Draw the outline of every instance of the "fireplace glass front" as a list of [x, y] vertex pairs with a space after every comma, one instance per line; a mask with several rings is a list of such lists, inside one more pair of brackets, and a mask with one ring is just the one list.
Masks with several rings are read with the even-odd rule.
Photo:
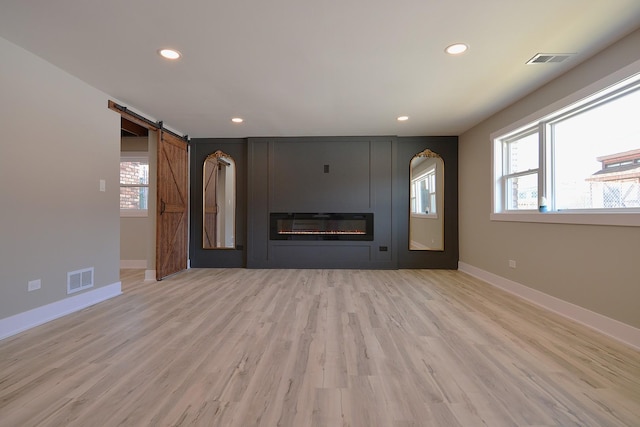
[[373, 213], [270, 213], [270, 240], [330, 240], [353, 241], [373, 241]]

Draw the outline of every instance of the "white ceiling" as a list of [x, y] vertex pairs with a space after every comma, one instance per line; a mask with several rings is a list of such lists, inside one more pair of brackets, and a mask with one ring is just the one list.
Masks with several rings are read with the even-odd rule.
[[[94, 86], [129, 107], [192, 137], [294, 136], [333, 135], [457, 135], [569, 69], [640, 26], [640, 0], [185, 0], [0, 0], [0, 36], [32, 52]], [[574, 58], [561, 64], [524, 65], [536, 53], [577, 53]], [[183, 53], [181, 61], [170, 63], [156, 55], [161, 47], [172, 47]], [[470, 45], [468, 53], [455, 58], [444, 53], [445, 46], [460, 41]], [[236, 115], [246, 119], [240, 126], [229, 120]], [[410, 120], [401, 124], [395, 120], [398, 115], [409, 115]]]

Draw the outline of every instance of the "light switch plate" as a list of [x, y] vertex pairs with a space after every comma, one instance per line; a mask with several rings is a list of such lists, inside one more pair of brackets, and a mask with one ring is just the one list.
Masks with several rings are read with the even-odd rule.
[[41, 288], [41, 280], [39, 279], [31, 281], [28, 282], [28, 291], [33, 291]]

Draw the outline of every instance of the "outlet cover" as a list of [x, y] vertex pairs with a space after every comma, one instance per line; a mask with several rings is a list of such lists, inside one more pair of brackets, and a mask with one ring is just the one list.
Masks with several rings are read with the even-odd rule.
[[512, 268], [516, 268], [516, 264], [517, 265], [515, 260], [509, 260], [509, 267]]
[[37, 280], [29, 281], [28, 284], [28, 291], [33, 291], [41, 288], [41, 280], [39, 279]]

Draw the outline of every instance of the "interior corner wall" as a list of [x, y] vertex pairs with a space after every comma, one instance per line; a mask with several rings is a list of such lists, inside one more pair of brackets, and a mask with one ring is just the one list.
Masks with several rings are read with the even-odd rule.
[[[119, 288], [119, 182], [120, 116], [107, 108], [108, 96], [40, 58], [0, 37], [0, 56], [3, 62], [0, 77], [0, 127], [3, 133], [0, 145], [0, 192], [2, 196], [0, 220], [0, 320], [67, 299], [67, 272], [94, 267], [94, 291], [102, 287]], [[27, 292], [28, 281], [41, 279], [41, 289]], [[100, 180], [105, 180], [106, 191], [100, 192]], [[92, 291], [84, 291], [73, 295], [85, 294]]]
[[[551, 82], [463, 134], [459, 140], [460, 224], [460, 261], [474, 267], [636, 328], [640, 328], [640, 277], [638, 273], [638, 255], [640, 251], [640, 227], [547, 224], [490, 221], [491, 201], [491, 134], [550, 105], [640, 59], [640, 30], [638, 30]], [[508, 268], [508, 259], [517, 260], [517, 269]]]

